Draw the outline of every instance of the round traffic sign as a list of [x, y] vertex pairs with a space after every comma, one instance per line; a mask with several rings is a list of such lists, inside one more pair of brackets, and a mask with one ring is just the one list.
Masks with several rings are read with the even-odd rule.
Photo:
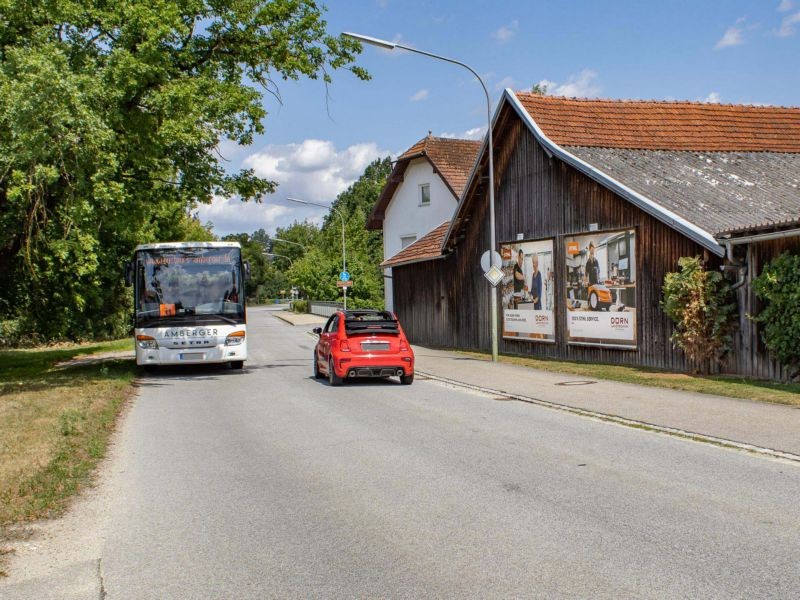
[[[492, 266], [501, 267], [502, 265], [502, 258], [500, 254], [496, 251], [491, 252], [487, 250], [481, 257], [480, 263], [483, 271], [487, 273]], [[491, 257], [491, 264], [490, 261], [490, 255]]]
[[342, 271], [339, 276], [340, 280], [342, 281], [346, 281], [350, 280], [350, 276], [349, 272], [345, 271]]

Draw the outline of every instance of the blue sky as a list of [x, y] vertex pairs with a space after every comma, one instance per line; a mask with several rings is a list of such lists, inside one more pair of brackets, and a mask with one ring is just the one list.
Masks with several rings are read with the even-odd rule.
[[[330, 32], [351, 31], [395, 41], [464, 61], [481, 74], [495, 101], [506, 86], [520, 91], [545, 80], [551, 94], [588, 97], [688, 100], [800, 106], [800, 0], [527, 1], [443, 0], [328, 0], [326, 18]], [[373, 80], [364, 83], [345, 71], [333, 72], [334, 83], [326, 90], [322, 81], [278, 82], [283, 103], [267, 97], [266, 133], [247, 148], [223, 145], [222, 150], [233, 170], [245, 165], [279, 182], [278, 192], [261, 204], [244, 205], [237, 199], [221, 200], [200, 209], [200, 219], [213, 221], [217, 235], [273, 228], [307, 218], [318, 221], [325, 211], [308, 209], [282, 200], [289, 195], [327, 204], [354, 181], [373, 158], [401, 152], [430, 131], [435, 135], [477, 138], [485, 132], [485, 102], [479, 85], [465, 69], [398, 50], [390, 52], [366, 45], [357, 63], [370, 71]]]

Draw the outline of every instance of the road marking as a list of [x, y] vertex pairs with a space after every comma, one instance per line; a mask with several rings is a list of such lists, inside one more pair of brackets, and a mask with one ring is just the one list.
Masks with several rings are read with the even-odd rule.
[[671, 436], [725, 448], [747, 452], [776, 459], [782, 459], [800, 465], [800, 455], [713, 436], [636, 420], [557, 403], [532, 397], [528, 397], [453, 380], [416, 369], [416, 374], [423, 375], [426, 379], [442, 383], [449, 386], [479, 392], [494, 398], [501, 397], [573, 414], [637, 429], [642, 429]]

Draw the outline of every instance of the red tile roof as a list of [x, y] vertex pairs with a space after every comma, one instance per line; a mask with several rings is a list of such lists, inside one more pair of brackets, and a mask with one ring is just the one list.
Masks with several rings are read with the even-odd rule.
[[480, 141], [428, 136], [420, 140], [399, 156], [386, 184], [367, 221], [367, 229], [381, 229], [386, 209], [402, 179], [409, 162], [417, 158], [427, 158], [456, 198], [459, 199], [475, 162], [481, 145]]
[[429, 135], [416, 143], [399, 157], [397, 162], [423, 156], [427, 156], [439, 172], [447, 184], [451, 187], [457, 198], [461, 196], [476, 159], [481, 143], [480, 141], [460, 139], [434, 137]]
[[546, 136], [559, 145], [650, 150], [770, 152], [800, 153], [800, 108], [661, 101], [579, 99], [518, 92], [515, 95]]
[[442, 243], [450, 225], [450, 221], [446, 221], [436, 228], [399, 252], [381, 263], [381, 267], [391, 267], [438, 258], [442, 256]]

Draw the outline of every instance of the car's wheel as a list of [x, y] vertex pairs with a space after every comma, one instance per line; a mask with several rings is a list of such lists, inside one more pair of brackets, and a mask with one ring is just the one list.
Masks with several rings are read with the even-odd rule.
[[399, 377], [401, 385], [411, 385], [413, 382], [414, 378], [414, 374], [413, 373], [409, 375], [402, 375]]
[[318, 356], [315, 348], [313, 358], [313, 371], [315, 379], [322, 379], [323, 375], [319, 369]]
[[597, 293], [593, 291], [590, 295], [589, 298], [589, 303], [591, 310], [599, 310], [599, 301]]
[[238, 370], [242, 369], [244, 364], [244, 361], [231, 361], [230, 363], [231, 369]]
[[333, 365], [333, 361], [332, 357], [329, 357], [328, 364], [328, 381], [331, 386], [339, 386], [342, 382], [342, 378], [337, 375]]

